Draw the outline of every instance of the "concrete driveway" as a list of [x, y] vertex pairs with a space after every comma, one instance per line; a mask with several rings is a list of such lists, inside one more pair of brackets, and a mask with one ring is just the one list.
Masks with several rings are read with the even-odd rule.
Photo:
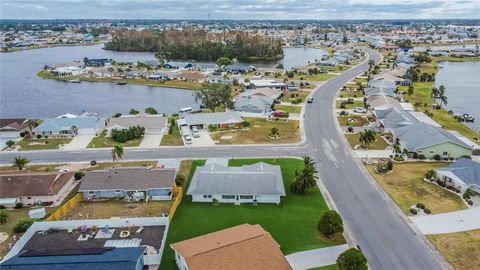
[[469, 209], [441, 214], [421, 216], [415, 216], [410, 218], [420, 231], [425, 234], [440, 234], [467, 231], [476, 229], [480, 229], [480, 207], [474, 207]]
[[139, 147], [148, 148], [152, 148], [159, 147], [161, 141], [163, 137], [163, 133], [156, 133], [152, 134], [145, 134], [139, 146]]
[[192, 144], [191, 144], [187, 146], [202, 147], [213, 146], [214, 144], [214, 143], [207, 130], [199, 130], [200, 136], [199, 138], [196, 138], [192, 136]]
[[88, 145], [90, 142], [95, 136], [94, 134], [90, 135], [88, 134], [84, 134], [86, 135], [77, 135], [73, 138], [71, 142], [63, 147], [64, 150], [78, 150], [85, 149]]
[[285, 256], [287, 260], [290, 264], [294, 270], [303, 270], [310, 269], [323, 266], [335, 264], [337, 259], [340, 254], [349, 248], [347, 244], [330, 247], [316, 249], [300, 252], [295, 253]]

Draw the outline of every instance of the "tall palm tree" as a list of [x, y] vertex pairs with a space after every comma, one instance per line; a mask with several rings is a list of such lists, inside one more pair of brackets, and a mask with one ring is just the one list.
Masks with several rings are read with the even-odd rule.
[[20, 170], [24, 170], [23, 169], [27, 163], [31, 162], [30, 161], [23, 157], [19, 156], [17, 157], [15, 157], [14, 160], [12, 164]]
[[114, 146], [111, 152], [113, 162], [112, 169], [114, 166], [116, 161], [120, 160], [118, 159], [123, 159], [124, 152], [123, 145], [119, 143]]
[[304, 169], [300, 172], [297, 170], [295, 170], [295, 180], [290, 187], [292, 192], [298, 194], [304, 195], [312, 188], [317, 185], [318, 176], [318, 172], [315, 167], [315, 162], [311, 157], [305, 156], [304, 159]]
[[446, 106], [448, 104], [448, 100], [447, 96], [444, 95], [440, 96], [441, 105], [442, 104], [444, 104]]
[[368, 145], [376, 140], [375, 135], [376, 137], [376, 133], [374, 130], [370, 129], [371, 130], [365, 130], [364, 132], [360, 132], [359, 135], [359, 141], [363, 146], [368, 147]]

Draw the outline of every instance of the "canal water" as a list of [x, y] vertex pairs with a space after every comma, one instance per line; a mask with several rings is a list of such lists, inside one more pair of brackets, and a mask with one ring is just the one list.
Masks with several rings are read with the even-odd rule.
[[475, 123], [468, 123], [468, 125], [478, 132], [480, 132], [480, 62], [476, 61], [472, 61], [470, 62], [441, 62], [439, 71], [436, 77], [436, 86], [444, 85], [446, 88], [446, 95], [448, 99], [447, 109], [459, 114], [469, 113], [475, 117]]
[[[9, 53], [0, 53], [0, 117], [5, 118], [17, 117], [40, 118], [55, 116], [66, 113], [79, 113], [83, 111], [95, 112], [105, 116], [109, 116], [117, 112], [126, 113], [132, 108], [142, 110], [147, 107], [155, 107], [157, 111], [169, 114], [178, 112], [179, 108], [188, 107], [198, 108], [193, 91], [189, 90], [133, 85], [117, 85], [109, 83], [96, 83], [83, 82], [79, 84], [50, 80], [45, 80], [36, 76], [37, 72], [41, 70], [44, 66], [80, 60], [84, 57], [93, 58], [111, 58], [117, 61], [155, 60], [154, 53], [118, 52], [103, 50], [103, 44], [91, 46], [57, 47], [31, 50]], [[326, 52], [320, 49], [306, 48], [284, 48], [285, 57], [281, 60], [273, 62], [252, 63], [259, 66], [274, 67], [281, 62], [287, 70], [295, 66], [305, 65], [309, 61], [321, 58]]]

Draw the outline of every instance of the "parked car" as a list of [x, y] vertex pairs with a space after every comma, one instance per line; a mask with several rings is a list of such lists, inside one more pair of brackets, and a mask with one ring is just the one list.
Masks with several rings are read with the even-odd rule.
[[358, 107], [354, 107], [353, 110], [355, 113], [367, 113], [367, 109], [366, 108]]
[[314, 99], [313, 97], [308, 97], [307, 102], [308, 103], [313, 103]]
[[194, 126], [193, 128], [192, 126], [192, 134], [194, 138], [199, 138], [200, 136], [200, 134], [198, 128]]
[[184, 138], [185, 143], [187, 144], [191, 144], [192, 143], [192, 139], [190, 135], [185, 135]]
[[285, 117], [286, 115], [286, 113], [282, 111], [278, 110], [277, 110], [273, 112], [272, 111], [272, 116], [275, 117]]

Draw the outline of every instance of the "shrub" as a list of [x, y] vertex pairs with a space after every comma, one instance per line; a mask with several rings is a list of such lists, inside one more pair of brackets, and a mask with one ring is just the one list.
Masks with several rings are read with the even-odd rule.
[[28, 230], [28, 229], [35, 221], [34, 219], [30, 218], [25, 218], [20, 220], [14, 225], [13, 230], [16, 233], [23, 233]]
[[42, 135], [41, 134], [37, 134], [36, 137], [37, 139], [41, 139], [42, 137]]
[[111, 130], [111, 136], [113, 140], [120, 143], [124, 143], [127, 141], [140, 138], [144, 135], [145, 131], [145, 128], [140, 126], [133, 126], [126, 130], [122, 130], [114, 129]]
[[431, 214], [431, 210], [427, 208], [426, 208], [423, 210], [425, 214]]
[[14, 146], [15, 142], [13, 140], [9, 140], [5, 142], [5, 143], [8, 148], [12, 148]]
[[417, 215], [418, 213], [418, 211], [414, 208], [410, 208], [410, 213], [414, 215]]
[[182, 175], [177, 175], [175, 179], [175, 184], [178, 186], [183, 186], [183, 185], [185, 181], [185, 177]]
[[82, 179], [85, 174], [83, 171], [77, 171], [76, 173], [75, 171], [74, 178], [75, 180], [79, 180]]
[[473, 201], [472, 200], [468, 200], [467, 203], [470, 207], [471, 206], [473, 205]]
[[389, 171], [393, 170], [393, 163], [390, 159], [387, 163], [387, 168]]
[[348, 127], [347, 131], [348, 129], [348, 132], [352, 133], [354, 129], [352, 128], [354, 127]]
[[418, 157], [418, 159], [423, 160], [427, 159], [426, 158], [425, 155], [421, 154], [419, 154]]
[[16, 209], [24, 208], [23, 207], [23, 203], [19, 202], [21, 203], [16, 203], [14, 207]]
[[437, 161], [441, 160], [441, 156], [438, 154], [437, 153], [434, 157], [435, 160]]
[[139, 114], [139, 111], [135, 109], [131, 109], [129, 112], [129, 114], [134, 115]]
[[91, 166], [94, 166], [98, 163], [94, 160], [91, 160], [90, 163]]
[[251, 125], [250, 122], [246, 121], [245, 121], [243, 122], [242, 123], [242, 127], [244, 127], [245, 128], [250, 126]]
[[337, 265], [340, 270], [366, 270], [368, 269], [366, 256], [364, 256], [362, 252], [354, 248], [351, 248], [340, 254], [336, 261]]
[[145, 109], [145, 113], [152, 114], [150, 115], [154, 115], [158, 114], [157, 110], [152, 107], [149, 107]]
[[425, 173], [425, 178], [430, 179], [434, 178], [436, 175], [436, 174], [435, 170], [432, 169], [428, 171]]
[[322, 216], [318, 224], [318, 230], [322, 232], [325, 236], [330, 236], [337, 233], [343, 233], [343, 221], [340, 215], [334, 210], [329, 210]]
[[9, 216], [9, 212], [8, 211], [3, 209], [4, 210], [0, 210], [0, 224], [5, 224], [8, 220]]
[[417, 208], [421, 209], [425, 209], [425, 205], [421, 203], [417, 203], [416, 206]]
[[475, 192], [469, 188], [464, 192], [464, 194], [462, 196], [463, 198], [467, 200], [474, 196], [475, 196]]
[[463, 158], [472, 159], [470, 155], [465, 155], [461, 156], [461, 158]]

